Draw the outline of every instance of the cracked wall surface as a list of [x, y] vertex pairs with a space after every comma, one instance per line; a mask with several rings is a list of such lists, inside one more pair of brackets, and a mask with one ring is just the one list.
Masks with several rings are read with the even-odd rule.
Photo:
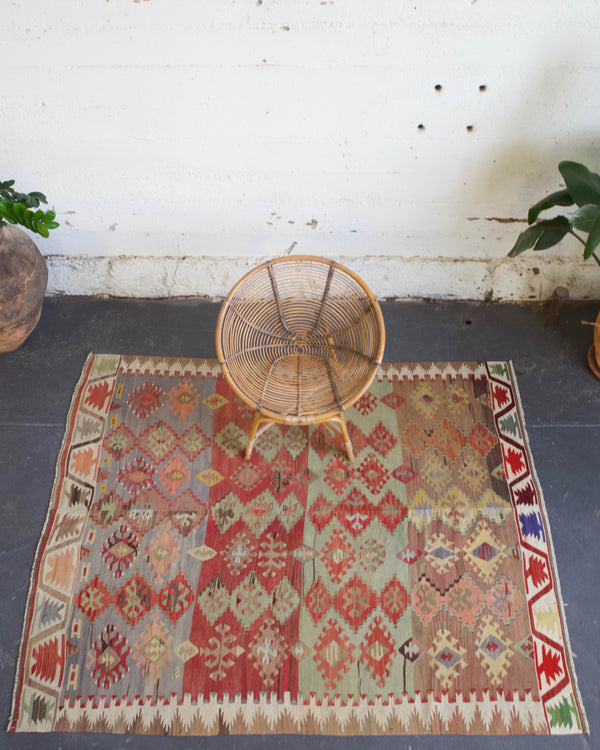
[[549, 14], [544, 0], [493, 3], [435, 0], [425, 3], [346, 0], [226, 0], [210, 5], [192, 0], [178, 0], [176, 14], [169, 0], [56, 1], [50, 17], [42, 0], [17, 0], [3, 13], [0, 35], [4, 73], [0, 121], [3, 179], [16, 178], [18, 189], [44, 191], [62, 226], [38, 244], [50, 264], [50, 293], [128, 296], [222, 296], [245, 269], [298, 243], [294, 252], [336, 258], [364, 274], [378, 297], [545, 299], [556, 285], [568, 286], [572, 298], [600, 297], [599, 269], [583, 263], [578, 243], [571, 237], [557, 249], [509, 260], [505, 257], [526, 224], [527, 207], [562, 185], [556, 164], [563, 159], [581, 161], [600, 172], [595, 124], [600, 117], [600, 99], [594, 95], [600, 70], [600, 16], [596, 0], [554, 4]]

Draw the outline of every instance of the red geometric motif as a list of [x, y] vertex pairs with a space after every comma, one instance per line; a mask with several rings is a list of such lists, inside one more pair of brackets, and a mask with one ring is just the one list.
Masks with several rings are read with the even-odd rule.
[[164, 394], [161, 388], [147, 381], [141, 386], [130, 394], [128, 401], [128, 405], [134, 414], [141, 419], [145, 419], [149, 416], [161, 406], [161, 399]]
[[383, 611], [390, 619], [394, 625], [396, 625], [408, 606], [409, 600], [409, 596], [407, 591], [395, 576], [386, 586], [380, 596], [380, 605]]
[[194, 461], [201, 452], [211, 446], [211, 439], [205, 435], [203, 431], [194, 423], [181, 437], [180, 442], [180, 447], [190, 461]]
[[323, 495], [320, 495], [314, 503], [310, 507], [308, 511], [308, 516], [319, 532], [322, 532], [325, 527], [331, 520], [334, 516], [335, 512], [335, 507], [329, 503]]
[[112, 389], [111, 385], [107, 380], [102, 382], [91, 384], [85, 399], [85, 403], [97, 411], [102, 411], [104, 407], [107, 398], [110, 394]]
[[405, 404], [405, 399], [398, 394], [394, 392], [390, 392], [384, 396], [380, 398], [380, 401], [385, 404], [392, 409], [397, 410], [404, 402]]
[[518, 451], [511, 447], [509, 447], [506, 451], [503, 445], [502, 450], [506, 466], [508, 466], [513, 476], [518, 475], [524, 471], [525, 467], [524, 458], [522, 452]]
[[496, 404], [497, 410], [501, 410], [509, 403], [509, 399], [508, 390], [504, 387], [495, 383], [491, 388], [492, 395], [494, 400]]
[[486, 457], [490, 450], [497, 442], [497, 438], [485, 427], [481, 423], [477, 423], [473, 429], [470, 432], [467, 438], [467, 441], [482, 457]]
[[120, 459], [134, 447], [135, 443], [135, 439], [132, 432], [122, 423], [119, 427], [106, 437], [103, 443], [105, 450], [118, 460]]
[[139, 541], [130, 528], [125, 525], [121, 525], [119, 529], [110, 536], [105, 543], [102, 549], [102, 558], [108, 566], [115, 578], [120, 578], [132, 563], [138, 552]]
[[317, 428], [312, 431], [311, 440], [311, 446], [322, 461], [332, 448], [332, 432], [325, 425], [319, 424]]
[[377, 399], [371, 392], [367, 391], [353, 406], [360, 412], [362, 416], [367, 416], [376, 408], [377, 404]]
[[327, 622], [328, 627], [322, 631], [315, 645], [314, 660], [324, 680], [327, 689], [335, 689], [338, 683], [349, 670], [353, 660], [354, 647], [348, 637], [343, 633], [341, 628], [335, 619], [331, 619]]
[[88, 619], [91, 623], [111, 604], [112, 598], [108, 590], [97, 575], [75, 598], [75, 603]]
[[431, 437], [431, 442], [437, 450], [445, 455], [452, 460], [456, 458], [465, 444], [465, 439], [461, 432], [445, 417], [440, 424], [435, 427]]
[[143, 457], [137, 457], [126, 466], [120, 469], [117, 479], [123, 486], [128, 493], [134, 497], [142, 491], [151, 489], [154, 485], [153, 477], [155, 470]]
[[383, 525], [392, 533], [400, 522], [406, 517], [408, 510], [392, 492], [388, 492], [381, 501], [377, 509], [377, 515]]
[[190, 478], [190, 467], [188, 461], [180, 454], [174, 454], [161, 466], [156, 476], [156, 480], [159, 484], [160, 488], [167, 494], [169, 498], [173, 498], [183, 490], [188, 485]]
[[375, 456], [370, 456], [365, 459], [356, 471], [357, 474], [371, 493], [375, 494], [379, 493], [389, 478], [390, 475], [388, 471], [379, 461]]
[[159, 606], [168, 617], [175, 624], [183, 614], [187, 611], [194, 601], [195, 595], [183, 573], [180, 570], [177, 575], [160, 593], [158, 597]]
[[327, 541], [321, 552], [321, 559], [327, 568], [333, 583], [339, 584], [347, 571], [353, 564], [356, 556], [354, 551], [344, 534], [340, 530], [336, 528]]
[[385, 426], [380, 421], [368, 436], [368, 441], [372, 448], [385, 457], [392, 448], [397, 444], [397, 440]]
[[355, 537], [363, 532], [365, 528], [369, 525], [374, 516], [374, 509], [363, 494], [358, 489], [353, 489], [343, 502], [334, 510], [338, 519], [351, 534]]
[[125, 676], [129, 670], [127, 659], [130, 652], [130, 648], [124, 636], [120, 634], [114, 625], [109, 624], [99, 636], [89, 653], [87, 666], [97, 686], [108, 691], [114, 684]]
[[353, 477], [353, 469], [347, 461], [341, 458], [333, 458], [328, 465], [324, 473], [324, 480], [331, 488], [336, 495], [341, 495]]
[[304, 598], [304, 603], [315, 625], [319, 622], [329, 609], [332, 603], [332, 599], [319, 577], [306, 594]]
[[64, 666], [64, 636], [60, 639], [55, 637], [43, 642], [35, 647], [32, 652], [32, 674], [38, 679], [47, 682], [53, 682], [57, 677], [57, 671], [59, 683], [62, 679]]
[[375, 617], [365, 637], [361, 643], [361, 653], [360, 662], [365, 665], [372, 677], [380, 688], [385, 687], [385, 680], [390, 676], [390, 669], [396, 657], [395, 641], [383, 623], [381, 617]]
[[[350, 440], [355, 456], [359, 454], [367, 444], [367, 439], [358, 427], [349, 419], [346, 424]], [[340, 452], [345, 453], [343, 438], [337, 431], [332, 436], [333, 444]]]
[[337, 610], [344, 618], [349, 625], [356, 631], [372, 611], [377, 605], [377, 597], [374, 593], [356, 574], [342, 589], [340, 589], [334, 598], [334, 605]]
[[177, 435], [168, 425], [161, 420], [157, 422], [147, 429], [138, 439], [138, 445], [154, 462], [158, 463], [165, 459], [174, 449], [177, 444]]
[[167, 405], [172, 412], [179, 421], [186, 421], [200, 400], [199, 395], [191, 380], [183, 380], [170, 390], [167, 395]]
[[407, 484], [414, 479], [417, 475], [414, 470], [410, 467], [406, 465], [401, 465], [395, 469], [392, 473], [392, 477], [400, 481], [405, 484]]
[[115, 606], [123, 617], [131, 626], [135, 626], [140, 619], [151, 609], [155, 602], [155, 595], [152, 588], [139, 574], [135, 574], [127, 583], [123, 585], [116, 595], [114, 600]]

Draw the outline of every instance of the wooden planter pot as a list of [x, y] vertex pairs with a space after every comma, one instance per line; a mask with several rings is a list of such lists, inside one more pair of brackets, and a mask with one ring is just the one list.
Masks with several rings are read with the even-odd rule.
[[0, 353], [9, 352], [18, 348], [32, 332], [40, 318], [48, 277], [47, 267], [44, 259], [35, 244], [26, 233], [16, 227], [8, 226], [0, 229]]
[[600, 379], [600, 314], [598, 314], [596, 321], [596, 325], [594, 329], [594, 336], [593, 343], [588, 352], [588, 363], [593, 373]]

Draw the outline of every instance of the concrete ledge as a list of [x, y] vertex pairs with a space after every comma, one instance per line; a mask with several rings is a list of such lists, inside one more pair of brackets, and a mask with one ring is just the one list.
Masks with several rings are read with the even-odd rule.
[[[560, 285], [568, 287], [572, 300], [600, 299], [600, 271], [591, 262], [585, 263], [579, 258], [540, 257], [532, 253], [518, 258], [480, 259], [439, 257], [433, 258], [386, 256], [339, 257], [335, 259], [358, 273], [371, 288], [377, 297], [405, 299], [415, 298], [529, 301], [549, 299], [555, 287]], [[133, 256], [101, 257], [74, 257], [51, 255], [46, 257], [49, 269], [48, 294], [142, 298], [201, 297], [212, 299], [223, 298], [238, 279], [256, 265], [265, 261], [268, 257], [149, 257]]]

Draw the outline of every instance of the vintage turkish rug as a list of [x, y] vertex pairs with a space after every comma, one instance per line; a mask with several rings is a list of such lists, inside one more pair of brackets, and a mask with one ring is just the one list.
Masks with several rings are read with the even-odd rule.
[[546, 516], [528, 445], [511, 363], [497, 362], [384, 365], [371, 389], [346, 414], [357, 458], [350, 465], [336, 436], [325, 426], [270, 428], [259, 440], [250, 461], [242, 457], [253, 413], [231, 392], [214, 362], [90, 355], [72, 400], [48, 515], [32, 573], [9, 727], [12, 731], [83, 731], [185, 735], [240, 733], [393, 734], [443, 733], [484, 734], [561, 734], [587, 731], [575, 682]]

